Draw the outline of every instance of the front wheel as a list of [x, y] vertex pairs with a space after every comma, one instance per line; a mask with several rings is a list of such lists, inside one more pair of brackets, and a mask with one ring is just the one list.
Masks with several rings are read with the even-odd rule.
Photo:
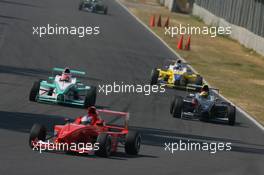
[[171, 102], [170, 109], [170, 114], [173, 114], [173, 112], [175, 104], [175, 99]]
[[159, 72], [156, 68], [152, 70], [151, 75], [151, 81], [150, 85], [155, 85], [158, 83], [159, 73]]
[[112, 147], [112, 143], [111, 136], [106, 133], [100, 133], [97, 138], [97, 142], [99, 147], [99, 149], [95, 151], [95, 153], [97, 156], [104, 157], [109, 157], [111, 153]]
[[38, 124], [34, 124], [31, 129], [29, 139], [29, 145], [32, 149], [33, 147], [32, 141], [36, 140], [36, 139], [38, 140], [45, 141], [46, 137], [46, 128], [42, 125]]
[[183, 104], [183, 98], [179, 96], [176, 96], [174, 100], [171, 105], [173, 105], [173, 107], [171, 107], [172, 115], [174, 118], [181, 118], [182, 114]]
[[29, 100], [35, 102], [37, 99], [38, 93], [39, 95], [40, 83], [42, 81], [35, 81], [31, 89], [29, 96]]
[[230, 125], [235, 125], [236, 117], [236, 110], [235, 106], [230, 105], [230, 107], [229, 105], [227, 109], [228, 123]]
[[87, 92], [84, 103], [84, 107], [86, 108], [91, 106], [95, 106], [97, 93], [96, 87], [92, 86], [91, 86], [89, 90]]
[[136, 155], [138, 154], [140, 150], [141, 140], [141, 136], [139, 132], [135, 131], [129, 131], [127, 135], [126, 134], [125, 145], [125, 152], [130, 155]]
[[107, 15], [108, 11], [108, 7], [105, 7], [104, 12], [105, 15]]
[[84, 4], [80, 3], [78, 9], [81, 11], [83, 7], [83, 5]]

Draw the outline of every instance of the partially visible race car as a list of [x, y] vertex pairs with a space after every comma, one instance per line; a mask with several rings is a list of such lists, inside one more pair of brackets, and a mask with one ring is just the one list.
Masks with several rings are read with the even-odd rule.
[[74, 70], [67, 69], [68, 73], [64, 73], [65, 69], [59, 68], [53, 68], [52, 75], [48, 80], [41, 80], [34, 82], [29, 95], [29, 100], [36, 102], [53, 103], [60, 104], [73, 105], [87, 108], [89, 106], [94, 106], [96, 102], [97, 91], [95, 86], [91, 86], [85, 85], [81, 83], [77, 76], [84, 76], [85, 72]]
[[171, 103], [170, 110], [170, 112], [174, 118], [195, 118], [204, 121], [222, 120], [227, 119], [229, 125], [234, 125], [236, 120], [236, 109], [233, 105], [218, 98], [215, 92], [220, 90], [212, 88], [208, 88], [208, 94], [202, 90], [201, 92], [195, 94], [191, 93], [184, 98], [180, 96], [176, 96]]
[[103, 0], [81, 0], [81, 2], [79, 4], [79, 10], [82, 10], [90, 12], [98, 13], [102, 13], [106, 15], [108, 11], [108, 9], [107, 5], [104, 4]]
[[182, 63], [181, 60], [176, 61], [178, 62], [173, 61], [167, 66], [165, 66], [165, 69], [160, 69], [154, 68], [151, 73], [151, 83], [149, 84], [153, 85], [157, 84], [164, 85], [167, 87], [174, 88], [187, 88], [191, 90], [198, 90], [196, 85], [201, 86], [203, 83], [203, 78], [198, 74], [194, 73], [188, 65], [187, 63]]
[[[34, 124], [31, 129], [29, 139], [29, 145], [33, 150], [52, 151], [57, 151], [69, 153], [84, 153], [90, 155], [95, 155], [103, 157], [109, 157], [113, 153], [117, 152], [118, 147], [123, 146], [127, 155], [137, 155], [140, 150], [141, 140], [141, 136], [139, 132], [135, 131], [130, 131], [128, 128], [129, 113], [124, 112], [120, 112], [108, 110], [97, 110], [100, 119], [93, 124], [86, 124], [80, 123], [79, 117], [75, 119], [72, 123], [68, 121], [65, 125], [54, 125], [54, 134], [51, 136], [47, 136], [47, 131], [44, 125], [38, 124]], [[112, 121], [118, 119], [122, 120], [122, 124], [113, 124]], [[103, 115], [111, 121], [102, 120]]]

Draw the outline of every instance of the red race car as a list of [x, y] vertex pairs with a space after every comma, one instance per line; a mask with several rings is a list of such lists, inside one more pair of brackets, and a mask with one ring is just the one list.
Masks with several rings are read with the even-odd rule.
[[[82, 122], [82, 117], [76, 118], [74, 122], [70, 123], [67, 119], [67, 123], [64, 125], [54, 125], [54, 132], [53, 136], [47, 137], [47, 133], [46, 128], [42, 125], [38, 124], [34, 124], [31, 129], [29, 139], [29, 143], [30, 147], [34, 150], [43, 151], [59, 151], [72, 152], [94, 154], [103, 157], [109, 157], [113, 153], [117, 151], [119, 144], [124, 145], [125, 152], [130, 155], [136, 155], [139, 153], [141, 141], [141, 136], [139, 132], [135, 131], [128, 131], [128, 125], [129, 113], [123, 112], [119, 112], [107, 110], [96, 110], [96, 114], [98, 115], [98, 119], [96, 121], [85, 123]], [[115, 124], [109, 124], [119, 119], [122, 119], [122, 126]], [[112, 119], [107, 125], [107, 121], [100, 118], [103, 114], [108, 119], [106, 120]]]

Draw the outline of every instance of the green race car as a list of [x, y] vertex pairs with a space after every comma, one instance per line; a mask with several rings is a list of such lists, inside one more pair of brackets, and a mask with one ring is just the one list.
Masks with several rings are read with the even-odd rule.
[[84, 107], [94, 106], [96, 101], [96, 95], [97, 91], [95, 86], [88, 86], [81, 83], [77, 76], [84, 76], [85, 72], [75, 70], [71, 70], [68, 68], [63, 69], [61, 68], [53, 68], [52, 75], [48, 80], [42, 80], [34, 82], [29, 95], [29, 100], [36, 102], [52, 103], [70, 105], [74, 105]]

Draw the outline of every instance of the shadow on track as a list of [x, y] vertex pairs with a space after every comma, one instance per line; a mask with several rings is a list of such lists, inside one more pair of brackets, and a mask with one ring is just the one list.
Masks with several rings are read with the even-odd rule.
[[[0, 75], [1, 73], [6, 74], [10, 74], [18, 76], [32, 77], [36, 77], [36, 80], [41, 79], [47, 79], [49, 75], [50, 77], [52, 74], [52, 70], [49, 71], [42, 69], [24, 68], [11, 66], [4, 65], [0, 65]], [[93, 81], [97, 82], [101, 82], [102, 80], [103, 79], [93, 78], [95, 77], [83, 76], [85, 77], [80, 77], [81, 80]]]
[[21, 132], [29, 133], [31, 128], [34, 123], [39, 123], [45, 125], [50, 132], [52, 130], [54, 125], [57, 124], [61, 124], [65, 123], [64, 117], [55, 116], [40, 114], [22, 113], [14, 112], [10, 112], [0, 111], [0, 128], [14, 131]]
[[2, 73], [7, 74], [11, 74], [19, 76], [36, 77], [48, 76], [49, 75], [49, 71], [48, 71], [41, 69], [24, 68], [11, 66], [1, 65], [0, 66], [0, 74]]
[[[183, 118], [178, 120], [194, 121], [197, 122], [201, 122], [208, 123], [212, 125], [224, 125], [232, 127], [238, 127], [249, 128], [245, 123], [237, 122], [236, 122], [234, 126], [230, 126], [228, 122], [228, 120], [222, 119], [218, 118], [220, 119], [214, 119], [205, 121], [201, 121], [197, 118], [194, 119], [190, 118]], [[175, 120], [177, 120], [176, 118]]]
[[111, 154], [111, 156], [107, 158], [99, 157], [95, 155], [91, 155], [76, 153], [66, 153], [62, 151], [45, 151], [42, 153], [49, 154], [55, 154], [63, 156], [75, 157], [87, 159], [106, 159], [115, 160], [119, 161], [120, 160], [122, 161], [130, 159], [145, 158], [158, 158], [157, 156], [141, 154], [135, 155], [128, 155], [122, 150], [124, 150], [122, 147], [120, 151], [120, 149], [115, 153]]
[[17, 17], [12, 16], [0, 15], [0, 18], [10, 19], [15, 20], [24, 21], [28, 21], [28, 20], [23, 18]]
[[5, 25], [10, 25], [8, 23], [4, 22], [0, 22], [0, 25], [7, 26]]
[[0, 3], [2, 3], [14, 5], [24, 6], [31, 7], [42, 8], [39, 6], [26, 3], [16, 2], [14, 1], [0, 0]]
[[165, 148], [164, 145], [166, 143], [179, 143], [179, 141], [181, 141], [185, 143], [191, 142], [200, 143], [205, 143], [230, 142], [232, 143], [232, 151], [234, 152], [251, 153], [264, 155], [264, 145], [260, 145], [252, 143], [248, 143], [238, 140], [234, 140], [226, 138], [222, 138], [203, 136], [187, 134], [175, 133], [172, 131], [160, 129], [151, 128], [135, 127], [129, 127], [133, 130], [136, 130], [142, 133], [142, 141], [144, 145], [156, 146]]

